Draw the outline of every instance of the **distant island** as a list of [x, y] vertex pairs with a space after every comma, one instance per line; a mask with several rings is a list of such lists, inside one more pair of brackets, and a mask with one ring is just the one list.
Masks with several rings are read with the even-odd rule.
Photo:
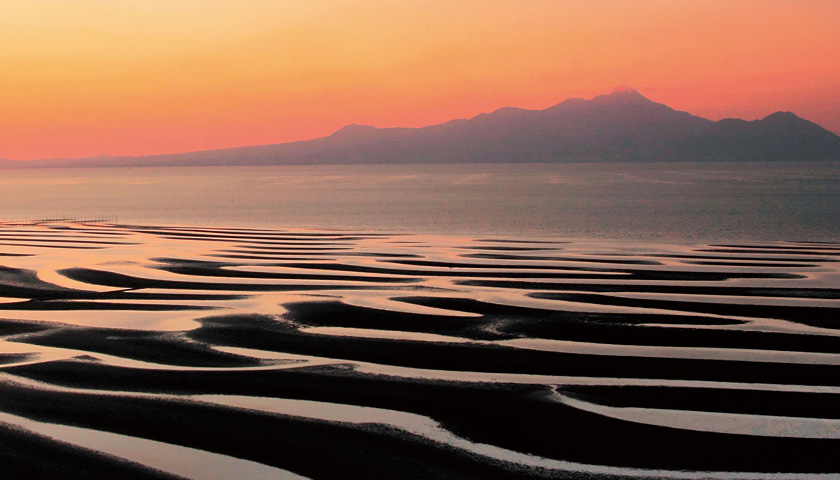
[[329, 136], [311, 140], [279, 144], [230, 148], [175, 154], [138, 156], [103, 156], [75, 159], [52, 159], [25, 161], [0, 160], [0, 168], [94, 167], [129, 166], [202, 166], [384, 164], [633, 162], [738, 161], [840, 161], [840, 137], [816, 124], [788, 112], [778, 112], [756, 121], [733, 119], [712, 121], [651, 101], [631, 88], [588, 99], [573, 98], [541, 111], [508, 107], [473, 117], [420, 128], [379, 128], [355, 124], [346, 126]]

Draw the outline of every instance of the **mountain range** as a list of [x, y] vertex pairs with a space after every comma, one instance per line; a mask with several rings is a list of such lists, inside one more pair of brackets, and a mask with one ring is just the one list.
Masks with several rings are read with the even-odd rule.
[[329, 136], [306, 141], [159, 155], [110, 157], [102, 156], [78, 159], [56, 159], [21, 161], [1, 160], [0, 168], [54, 167], [234, 165], [497, 163], [538, 162], [739, 161], [840, 161], [840, 137], [816, 124], [788, 112], [778, 112], [756, 121], [733, 119], [712, 121], [651, 101], [634, 90], [626, 89], [586, 100], [573, 98], [541, 111], [508, 107], [473, 117], [420, 128], [380, 128], [354, 124], [346, 126]]

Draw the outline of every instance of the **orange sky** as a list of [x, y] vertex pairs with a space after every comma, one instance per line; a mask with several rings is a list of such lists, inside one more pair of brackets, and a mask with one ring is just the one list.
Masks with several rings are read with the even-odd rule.
[[650, 99], [712, 119], [728, 117], [755, 119], [785, 109], [840, 133], [840, 2], [832, 0], [759, 1], [489, 0], [177, 0], [0, 0], [0, 157], [19, 159], [160, 153], [299, 140], [326, 135], [351, 122], [383, 126], [420, 126], [473, 115], [508, 105], [541, 109], [571, 97], [591, 97], [624, 85], [634, 87]]

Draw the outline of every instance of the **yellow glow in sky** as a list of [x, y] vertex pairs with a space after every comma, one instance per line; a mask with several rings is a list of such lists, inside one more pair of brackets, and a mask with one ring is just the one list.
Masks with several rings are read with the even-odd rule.
[[570, 1], [548, 0], [492, 1], [272, 0], [200, 1], [0, 0], [0, 156], [18, 159], [160, 153], [290, 141], [326, 135], [351, 122], [383, 126], [420, 126], [473, 115], [508, 105], [541, 109], [573, 96], [590, 97], [623, 85], [633, 86], [653, 100], [709, 118], [738, 117], [753, 120], [778, 110], [789, 110], [840, 133], [840, 69], [836, 49], [840, 42], [840, 2], [820, 0], [786, 1]]

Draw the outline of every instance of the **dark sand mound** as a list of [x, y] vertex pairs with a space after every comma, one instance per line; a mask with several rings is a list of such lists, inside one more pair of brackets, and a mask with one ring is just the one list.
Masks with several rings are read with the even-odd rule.
[[[311, 478], [776, 478], [840, 473], [840, 464], [833, 453], [840, 445], [840, 293], [837, 245], [798, 242], [701, 246], [592, 244], [526, 239], [453, 239], [375, 233], [107, 225], [44, 224], [0, 226], [0, 478], [211, 478], [194, 464], [207, 462], [246, 478], [281, 478], [292, 473]], [[172, 449], [165, 462], [153, 455], [154, 448]]]

